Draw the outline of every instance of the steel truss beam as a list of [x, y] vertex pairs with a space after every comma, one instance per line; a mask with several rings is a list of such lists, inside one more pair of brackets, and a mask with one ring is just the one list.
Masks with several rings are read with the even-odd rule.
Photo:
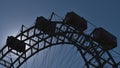
[[[84, 60], [84, 63], [87, 68], [102, 68], [107, 65], [109, 65], [111, 67], [116, 68], [118, 67], [117, 64], [112, 57], [112, 55], [108, 52], [110, 51], [103, 50], [101, 46], [93, 40], [92, 39], [90, 36], [88, 36], [82, 32], [80, 32], [76, 30], [68, 25], [63, 23], [59, 23], [56, 27], [56, 30], [54, 35], [44, 34], [44, 32], [42, 31], [37, 30], [35, 27], [36, 26], [29, 27], [31, 28], [26, 29], [25, 26], [22, 26], [20, 34], [19, 34], [15, 37], [17, 38], [24, 41], [26, 44], [26, 48], [25, 52], [20, 53], [16, 51], [11, 49], [12, 48], [8, 48], [8, 46], [4, 46], [0, 51], [0, 64], [8, 68], [12, 68], [16, 67], [18, 68], [26, 61], [34, 55], [42, 50], [43, 50], [49, 47], [60, 44], [71, 44], [75, 46], [78, 50], [81, 55], [81, 56]], [[10, 57], [10, 54], [15, 55], [15, 57]]]

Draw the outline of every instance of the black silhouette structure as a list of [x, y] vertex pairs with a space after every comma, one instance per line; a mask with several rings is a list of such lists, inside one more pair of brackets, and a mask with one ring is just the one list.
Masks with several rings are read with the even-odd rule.
[[[6, 42], [6, 44], [0, 51], [0, 65], [2, 65], [7, 68], [18, 68], [25, 62], [34, 55], [40, 51], [41, 51], [49, 47], [54, 46], [60, 44], [73, 44], [78, 50], [80, 54], [84, 61], [86, 68], [103, 68], [107, 65], [108, 65], [112, 68], [118, 68], [118, 62], [115, 61], [110, 52], [113, 48], [117, 47], [117, 38], [113, 35], [101, 27], [99, 28], [95, 28], [89, 35], [84, 33], [84, 32], [87, 28], [87, 21], [82, 17], [78, 15], [74, 12], [68, 12], [66, 15], [64, 20], [60, 21], [52, 21], [52, 16], [53, 18], [54, 12], [51, 16], [50, 20], [47, 19], [42, 16], [38, 17], [37, 17], [35, 25], [31, 26], [31, 27], [26, 29], [24, 25], [22, 25], [21, 30], [21, 31], [16, 37], [10, 36], [8, 38]], [[7, 58], [7, 61], [6, 58], [10, 52], [11, 53], [17, 56], [17, 57], [12, 58], [12, 57]], [[27, 52], [30, 52], [30, 54], [27, 54]], [[53, 40], [56, 39], [58, 40]], [[89, 54], [89, 58], [88, 56]]]
[[100, 27], [101, 28], [98, 28], [94, 29], [93, 34], [93, 39], [100, 44], [101, 44], [102, 47], [107, 50], [110, 50], [116, 47], [117, 47], [117, 38], [115, 36], [108, 32], [104, 29]]

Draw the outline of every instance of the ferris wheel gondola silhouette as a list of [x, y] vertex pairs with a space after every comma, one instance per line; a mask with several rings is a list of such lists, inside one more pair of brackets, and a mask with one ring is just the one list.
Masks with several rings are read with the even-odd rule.
[[[21, 67], [25, 63], [31, 58], [37, 54], [41, 54], [42, 51], [46, 50], [47, 51], [42, 54], [46, 53], [45, 55], [51, 55], [51, 57], [50, 56], [46, 58], [45, 56], [40, 60], [39, 59], [38, 63], [43, 63], [37, 68], [75, 68], [77, 65], [77, 68], [82, 68], [78, 66], [82, 66], [84, 68], [118, 68], [119, 62], [116, 62], [111, 53], [110, 52], [113, 48], [117, 47], [117, 38], [113, 35], [101, 27], [95, 28], [90, 34], [86, 34], [84, 31], [88, 28], [87, 25], [87, 21], [82, 17], [78, 15], [74, 12], [68, 12], [65, 17], [66, 18], [61, 21], [54, 21], [53, 22], [52, 17], [57, 14], [53, 13], [52, 14], [50, 19], [47, 19], [44, 17], [43, 16], [37, 17], [36, 21], [34, 25], [28, 28], [26, 28], [23, 24], [22, 26], [19, 34], [14, 37], [15, 36], [9, 36], [7, 39], [6, 44], [0, 51], [0, 65], [7, 68], [17, 68]], [[74, 55], [75, 52], [71, 51], [74, 50], [80, 55], [78, 56], [78, 55]], [[78, 57], [81, 57], [81, 59], [75, 59], [76, 56]], [[70, 54], [72, 55], [68, 55], [66, 58], [66, 54]], [[61, 57], [64, 58], [66, 59], [61, 59]], [[50, 47], [52, 51], [49, 51], [50, 49]], [[75, 62], [72, 61], [75, 60]], [[45, 65], [44, 63], [45, 60]], [[57, 46], [57, 50], [56, 48]]]

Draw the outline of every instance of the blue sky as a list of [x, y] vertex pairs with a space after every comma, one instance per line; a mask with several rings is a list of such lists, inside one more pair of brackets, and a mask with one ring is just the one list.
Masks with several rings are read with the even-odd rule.
[[60, 16], [64, 18], [65, 14], [68, 12], [73, 11], [75, 12], [98, 27], [102, 27], [104, 28], [116, 36], [118, 40], [118, 47], [114, 49], [119, 52], [120, 52], [119, 48], [120, 48], [120, 14], [120, 0], [0, 0], [0, 44], [1, 42], [0, 47], [1, 47], [5, 45], [5, 43], [7, 36], [12, 35], [16, 35], [19, 31], [22, 24], [29, 27], [29, 26], [33, 25], [37, 16], [43, 16], [47, 18], [49, 18], [50, 14], [53, 12], [54, 12]]

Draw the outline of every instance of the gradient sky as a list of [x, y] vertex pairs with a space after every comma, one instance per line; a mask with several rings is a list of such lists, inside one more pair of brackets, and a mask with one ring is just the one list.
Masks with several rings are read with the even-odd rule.
[[4, 46], [7, 36], [12, 35], [17, 35], [20, 29], [22, 24], [29, 27], [29, 26], [33, 25], [37, 16], [43, 16], [47, 18], [49, 18], [51, 13], [54, 12], [60, 16], [64, 18], [65, 14], [68, 12], [73, 11], [75, 12], [98, 27], [102, 27], [104, 28], [116, 36], [118, 40], [118, 47], [114, 49], [119, 52], [120, 52], [120, 18], [120, 0], [0, 0], [0, 47]]

